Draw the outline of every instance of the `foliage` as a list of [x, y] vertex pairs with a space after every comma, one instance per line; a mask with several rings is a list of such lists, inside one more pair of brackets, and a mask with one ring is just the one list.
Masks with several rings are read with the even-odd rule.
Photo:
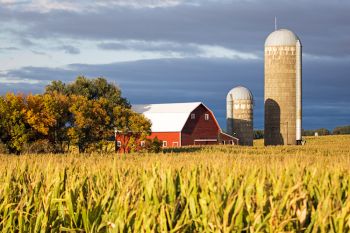
[[28, 123], [26, 121], [26, 115], [27, 107], [25, 103], [25, 98], [22, 94], [17, 95], [11, 94], [13, 93], [9, 93], [4, 96], [0, 98], [0, 127], [1, 131], [0, 140], [5, 143], [8, 150], [12, 153], [17, 153], [21, 152], [24, 144], [28, 142], [32, 134], [31, 134]]
[[[10, 152], [18, 154], [24, 152], [24, 144], [27, 150], [39, 140], [43, 140], [47, 140], [53, 148], [54, 152], [65, 152], [65, 146], [69, 148], [71, 144], [76, 145], [81, 153], [90, 149], [92, 150], [107, 151], [107, 148], [102, 148], [114, 133], [114, 128], [116, 127], [124, 132], [137, 132], [136, 137], [130, 140], [135, 142], [139, 139], [144, 139], [150, 132], [150, 122], [141, 115], [132, 111], [129, 102], [121, 96], [121, 91], [114, 83], [108, 83], [105, 78], [88, 79], [84, 77], [78, 77], [74, 82], [67, 84], [60, 81], [54, 81], [46, 87], [46, 94], [25, 96], [21, 94], [16, 95], [12, 93], [0, 97], [0, 139], [6, 146]], [[38, 141], [38, 145], [42, 144], [42, 141]]]
[[114, 121], [113, 124], [118, 131], [119, 137], [122, 137], [122, 141], [123, 141], [121, 150], [125, 153], [126, 152], [134, 152], [138, 150], [140, 146], [138, 145], [140, 141], [144, 141], [149, 134], [150, 136], [151, 122], [142, 115], [134, 112], [131, 109], [119, 106], [116, 106], [113, 110]]
[[163, 150], [162, 149], [163, 142], [156, 137], [153, 139], [146, 139], [145, 141], [145, 145], [144, 150], [150, 153], [159, 153]]
[[49, 94], [59, 93], [64, 95], [68, 95], [68, 89], [66, 84], [59, 80], [55, 80], [50, 83], [52, 84], [47, 85], [45, 88], [45, 94]]
[[314, 130], [303, 130], [303, 136], [314, 136], [316, 132], [317, 132], [319, 136], [331, 135], [331, 134], [335, 135], [350, 134], [350, 125], [348, 126], [339, 126], [335, 128], [334, 128], [332, 132], [327, 129], [323, 128], [318, 129]]
[[264, 130], [254, 130], [254, 139], [263, 139], [264, 137]]
[[73, 143], [78, 146], [80, 152], [85, 152], [86, 148], [90, 145], [94, 143], [102, 140], [113, 134], [112, 128], [109, 128], [111, 119], [108, 115], [107, 110], [105, 107], [108, 104], [106, 99], [102, 98], [95, 100], [89, 100], [83, 96], [72, 96], [71, 99], [72, 104], [69, 110], [70, 110], [73, 115], [73, 119], [72, 124], [68, 131], [68, 135], [69, 135]]
[[136, 156], [132, 154], [123, 158], [109, 156], [69, 156], [1, 156], [0, 171], [0, 231], [7, 232], [193, 232], [350, 232], [350, 200], [349, 196], [350, 184], [350, 136], [328, 136], [307, 138], [308, 143], [304, 146], [245, 147], [231, 146], [200, 147], [198, 152], [191, 153]]
[[334, 135], [345, 134], [350, 134], [350, 125], [348, 126], [339, 126], [334, 129], [333, 132]]
[[56, 122], [51, 110], [52, 109], [49, 109], [45, 103], [45, 99], [43, 95], [30, 95], [26, 97], [27, 110], [26, 113], [26, 121], [35, 132], [38, 138], [41, 135], [45, 136], [49, 134], [49, 129], [54, 126]]
[[121, 97], [121, 91], [116, 85], [112, 83], [108, 83], [106, 79], [102, 78], [102, 77], [94, 79], [89, 79], [83, 76], [78, 76], [75, 81], [67, 85], [60, 81], [54, 81], [46, 87], [46, 93], [50, 94], [55, 92], [70, 96], [73, 95], [79, 96], [83, 96], [90, 100], [96, 100], [100, 98], [104, 98], [108, 100], [111, 104], [115, 105], [119, 105], [130, 108], [130, 104], [128, 102], [125, 98]]
[[8, 152], [8, 150], [5, 144], [0, 141], [0, 154], [7, 154]]
[[22, 153], [27, 154], [40, 154], [51, 153], [55, 152], [54, 146], [49, 142], [50, 141], [45, 139], [35, 140], [34, 142], [25, 144], [23, 149]]
[[71, 102], [68, 96], [61, 94], [57, 92], [54, 92], [50, 94], [44, 94], [43, 97], [44, 104], [51, 114], [54, 119], [54, 124], [49, 127], [48, 136], [47, 138], [54, 147], [56, 152], [64, 152], [64, 143], [70, 141], [70, 138], [68, 136], [68, 130], [72, 117], [72, 115], [69, 109]]
[[324, 128], [319, 128], [321, 129], [311, 130], [303, 130], [302, 133], [303, 136], [314, 136], [316, 132], [317, 132], [319, 136], [323, 136], [330, 135], [331, 133], [328, 129]]

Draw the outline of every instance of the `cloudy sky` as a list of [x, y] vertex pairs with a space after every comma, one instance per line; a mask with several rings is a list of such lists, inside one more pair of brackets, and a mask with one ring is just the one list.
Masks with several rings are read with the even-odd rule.
[[124, 94], [133, 104], [202, 101], [213, 110], [221, 125], [225, 129], [225, 99], [228, 91], [238, 85], [243, 85], [252, 90], [255, 98], [255, 128], [259, 129], [263, 128], [263, 48], [265, 39], [274, 29], [274, 17], [278, 16], [278, 27], [292, 29], [301, 39], [303, 46], [303, 78], [304, 128], [309, 129], [324, 127], [331, 129], [336, 126], [350, 124], [350, 0], [174, 0], [59, 0], [55, 1], [43, 0], [32, 1], [26, 0], [0, 0], [0, 95], [9, 92], [40, 93], [51, 80], [59, 80], [69, 82], [79, 75], [90, 77], [102, 76], [119, 85]]

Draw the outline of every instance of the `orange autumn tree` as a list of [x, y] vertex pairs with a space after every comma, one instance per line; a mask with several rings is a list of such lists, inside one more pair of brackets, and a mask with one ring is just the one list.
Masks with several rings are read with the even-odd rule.
[[111, 139], [114, 134], [114, 128], [124, 128], [127, 126], [139, 131], [150, 132], [150, 123], [144, 119], [141, 115], [132, 111], [129, 102], [121, 94], [121, 90], [115, 84], [107, 82], [107, 80], [103, 78], [89, 79], [80, 75], [74, 82], [67, 84], [60, 81], [55, 81], [46, 87], [46, 93], [49, 94], [56, 92], [69, 96], [71, 104], [69, 109], [71, 116], [69, 123], [68, 137], [71, 143], [77, 146], [80, 152], [84, 152], [89, 149], [103, 145], [101, 142]]
[[22, 94], [15, 95], [14, 93], [7, 93], [6, 95], [1, 97], [0, 100], [0, 138], [10, 152], [18, 154], [22, 151], [23, 147], [28, 141], [30, 139], [31, 135], [30, 127], [26, 121], [26, 112], [27, 108], [24, 95]]
[[49, 131], [49, 130], [56, 122], [55, 116], [54, 116], [52, 111], [48, 107], [45, 103], [46, 99], [43, 95], [29, 95], [26, 97], [27, 109], [25, 113], [26, 117], [27, 124], [28, 123], [34, 131], [35, 135], [40, 138], [40, 137], [44, 137], [48, 135]]
[[[73, 144], [78, 147], [80, 152], [100, 148], [109, 140], [113, 140], [114, 130], [115, 127], [121, 129], [140, 133], [143, 138], [150, 132], [150, 123], [141, 115], [132, 111], [131, 106], [126, 98], [122, 97], [120, 88], [103, 78], [90, 79], [83, 77], [78, 77], [74, 82], [67, 84], [60, 81], [54, 81], [47, 86], [44, 94], [28, 95], [9, 93], [4, 96], [0, 96], [0, 144], [6, 146], [6, 150], [18, 154], [24, 151], [30, 153], [46, 153], [45, 147], [49, 147], [51, 152], [62, 153], [69, 150], [69, 145]], [[40, 152], [33, 152], [31, 148], [38, 148]]]

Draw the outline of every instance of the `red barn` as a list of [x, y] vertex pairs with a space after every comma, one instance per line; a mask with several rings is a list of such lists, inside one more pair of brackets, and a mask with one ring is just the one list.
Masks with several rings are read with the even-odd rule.
[[223, 133], [212, 111], [201, 102], [195, 102], [193, 103], [183, 103], [161, 104], [135, 105], [131, 108], [136, 112], [141, 113], [152, 122], [152, 127], [151, 129], [152, 133], [148, 138], [152, 139], [156, 137], [163, 142], [163, 147], [177, 147], [195, 145], [231, 144], [238, 144], [238, 139], [227, 134]]

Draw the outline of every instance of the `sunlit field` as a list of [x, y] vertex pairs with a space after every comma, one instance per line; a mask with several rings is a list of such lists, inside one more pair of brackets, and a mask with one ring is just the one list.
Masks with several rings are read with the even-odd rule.
[[6, 232], [172, 232], [350, 232], [350, 136], [309, 137], [305, 146], [289, 146], [263, 147], [263, 140], [256, 141], [254, 147], [223, 146], [169, 150], [160, 154], [94, 155], [52, 155], [0, 156], [0, 231]]

